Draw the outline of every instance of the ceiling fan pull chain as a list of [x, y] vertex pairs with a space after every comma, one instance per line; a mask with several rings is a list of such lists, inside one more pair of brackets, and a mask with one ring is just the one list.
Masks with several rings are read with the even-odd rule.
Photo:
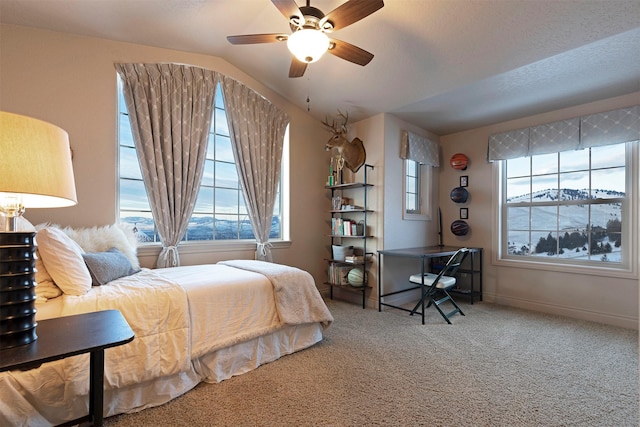
[[307, 96], [306, 100], [307, 104], [307, 111], [310, 112], [310, 95], [309, 97], [310, 89], [310, 83], [309, 72], [307, 75]]

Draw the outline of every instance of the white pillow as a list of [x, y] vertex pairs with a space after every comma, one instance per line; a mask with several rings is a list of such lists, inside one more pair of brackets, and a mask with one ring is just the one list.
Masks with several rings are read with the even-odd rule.
[[51, 276], [56, 285], [61, 289], [63, 293], [70, 295], [82, 295], [87, 293], [91, 288], [92, 279], [84, 261], [82, 255], [83, 251], [81, 247], [61, 230], [61, 229], [54, 227], [47, 227], [37, 232], [36, 239], [38, 247], [38, 251], [41, 256], [47, 271]]
[[[63, 293], [55, 284], [46, 269], [39, 253], [36, 247], [36, 261], [35, 266], [36, 270], [35, 275], [36, 288], [35, 293], [39, 301], [57, 297]], [[17, 231], [22, 232], [36, 232], [36, 227], [21, 215], [17, 221]], [[4, 230], [5, 222], [4, 216], [0, 215], [0, 230]]]

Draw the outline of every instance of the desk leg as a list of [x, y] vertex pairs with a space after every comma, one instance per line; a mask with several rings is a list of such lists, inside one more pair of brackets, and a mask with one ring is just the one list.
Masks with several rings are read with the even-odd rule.
[[421, 292], [421, 300], [422, 298], [421, 311], [422, 309], [421, 315], [422, 325], [426, 324], [425, 323], [425, 300], [424, 296], [425, 290], [424, 277], [426, 272], [425, 270], [425, 266], [426, 258], [422, 256], [421, 275], [422, 273]]
[[382, 262], [383, 254], [380, 254], [378, 260], [378, 277], [377, 275], [378, 283], [378, 304], [379, 312], [381, 312], [382, 302], [382, 296], [381, 298], [382, 292], [382, 285], [381, 266]]
[[483, 301], [483, 250], [482, 248], [479, 252], [479, 273], [480, 271], [479, 278], [479, 301]]
[[470, 288], [471, 286], [470, 293], [470, 302], [472, 306], [474, 303], [475, 281], [475, 253], [471, 251], [470, 255], [471, 261], [471, 279]]
[[90, 352], [90, 380], [89, 403], [89, 414], [93, 426], [100, 427], [103, 425], [103, 396], [104, 374], [104, 348]]

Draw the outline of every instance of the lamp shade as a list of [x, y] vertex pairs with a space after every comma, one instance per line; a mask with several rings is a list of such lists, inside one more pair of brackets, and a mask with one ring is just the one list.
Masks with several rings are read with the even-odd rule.
[[32, 118], [16, 114], [0, 111], [0, 205], [3, 199], [18, 199], [24, 208], [47, 208], [71, 206], [77, 204], [77, 199], [68, 136], [67, 132], [52, 124]]
[[330, 43], [329, 38], [322, 31], [313, 29], [302, 29], [293, 33], [287, 40], [287, 47], [291, 52], [299, 61], [307, 63], [316, 62], [328, 50]]

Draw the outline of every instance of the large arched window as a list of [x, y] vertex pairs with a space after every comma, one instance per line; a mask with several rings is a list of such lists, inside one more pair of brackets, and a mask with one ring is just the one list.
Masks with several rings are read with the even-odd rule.
[[[203, 176], [197, 200], [183, 242], [246, 240], [255, 240], [242, 193], [239, 187], [239, 181], [231, 145], [224, 102], [219, 84], [215, 99], [215, 107], [210, 130]], [[121, 82], [118, 75], [119, 141], [119, 220], [134, 225], [143, 240], [149, 242], [160, 242], [158, 236], [139, 166]], [[278, 240], [283, 238], [282, 179], [281, 179], [273, 216], [270, 240]], [[287, 131], [284, 138], [285, 150], [289, 139]], [[283, 169], [287, 162], [282, 161]]]

